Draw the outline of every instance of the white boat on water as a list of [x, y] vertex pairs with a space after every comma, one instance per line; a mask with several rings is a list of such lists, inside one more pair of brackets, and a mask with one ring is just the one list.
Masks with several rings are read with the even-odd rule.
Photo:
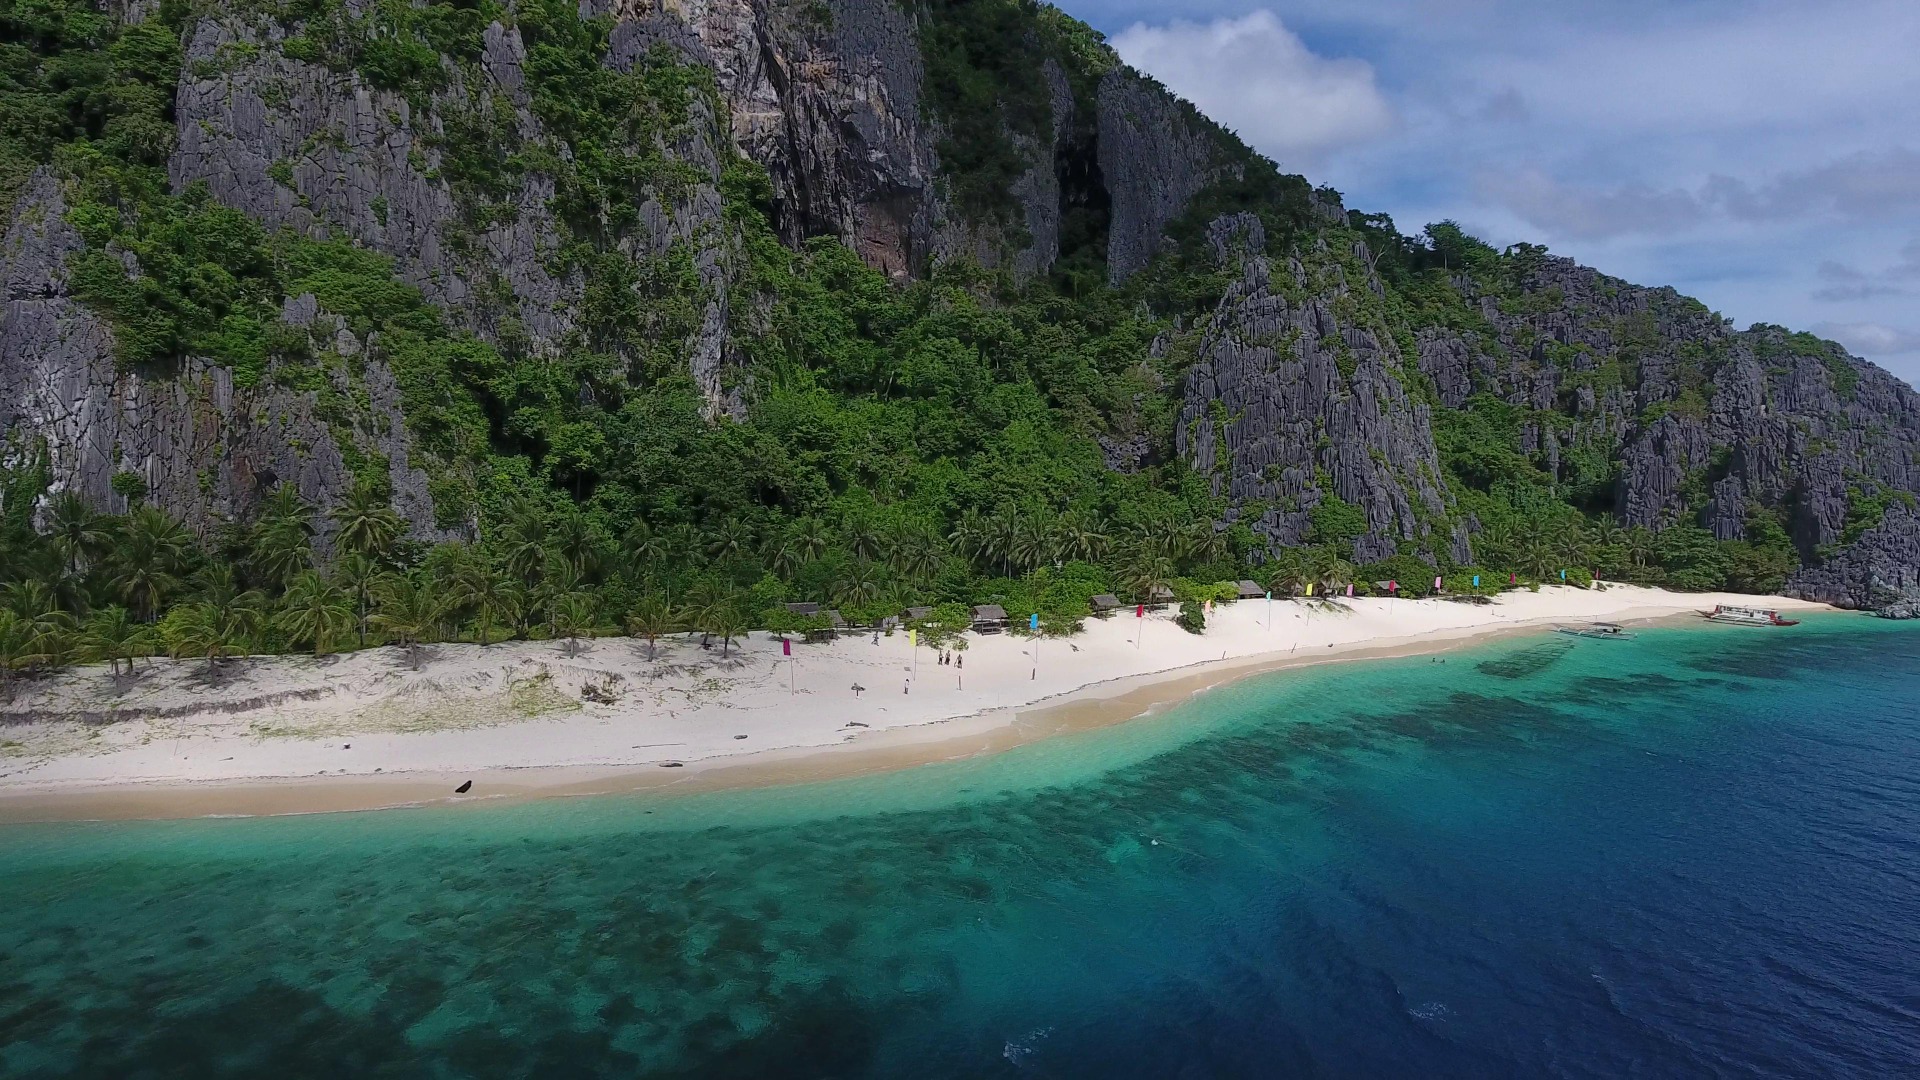
[[1798, 624], [1798, 620], [1783, 619], [1776, 610], [1729, 605], [1717, 605], [1711, 612], [1702, 612], [1704, 617], [1712, 621], [1754, 626], [1790, 626]]

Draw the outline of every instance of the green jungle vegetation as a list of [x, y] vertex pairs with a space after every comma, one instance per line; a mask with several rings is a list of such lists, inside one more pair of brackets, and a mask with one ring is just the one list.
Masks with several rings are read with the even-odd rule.
[[[281, 50], [422, 102], [475, 62], [489, 20], [515, 21], [528, 43], [527, 82], [548, 141], [524, 144], [509, 119], [448, 113], [438, 167], [473, 230], [502, 218], [524, 175], [552, 175], [562, 238], [553, 268], [587, 280], [579, 333], [556, 355], [535, 353], [510, 317], [483, 339], [394, 277], [391, 260], [347, 241], [270, 232], [194, 187], [175, 193], [165, 175], [190, 4], [168, 0], [144, 23], [124, 28], [83, 0], [0, 0], [0, 201], [9, 204], [35, 168], [53, 167], [87, 247], [68, 266], [74, 294], [112, 320], [122, 367], [164, 378], [190, 356], [230, 366], [243, 389], [271, 381], [316, 394], [360, 483], [325, 520], [283, 486], [256, 516], [197, 536], [151, 505], [137, 473], [115, 478], [128, 512], [106, 515], [50, 488], [46, 459], [26, 448], [0, 479], [0, 674], [165, 652], [214, 662], [231, 654], [629, 632], [649, 639], [693, 629], [729, 642], [750, 629], [800, 633], [823, 625], [788, 613], [786, 601], [821, 601], [858, 625], [926, 604], [930, 636], [951, 638], [974, 602], [1041, 614], [1043, 633], [1072, 633], [1097, 592], [1140, 598], [1170, 588], [1198, 630], [1201, 601], [1232, 596], [1224, 583], [1248, 577], [1283, 594], [1392, 580], [1421, 597], [1440, 573], [1451, 593], [1591, 575], [1695, 589], [1775, 590], [1798, 561], [1779, 519], [1756, 516], [1744, 541], [1720, 542], [1691, 520], [1656, 533], [1619, 527], [1610, 502], [1616, 466], [1599, 447], [1578, 455], [1564, 477], [1519, 448], [1526, 423], [1565, 421], [1483, 396], [1449, 411], [1410, 363], [1396, 377], [1433, 410], [1442, 465], [1457, 505], [1427, 525], [1443, 537], [1457, 515], [1474, 514], [1479, 566], [1430, 565], [1414, 543], [1381, 564], [1351, 564], [1364, 515], [1325, 491], [1306, 545], [1271, 558], [1245, 527], [1219, 528], [1226, 504], [1171, 451], [1183, 350], [1149, 356], [1155, 336], [1207, 317], [1229, 280], [1200, 249], [1205, 221], [1232, 209], [1260, 215], [1273, 253], [1300, 255], [1317, 275], [1337, 269], [1357, 238], [1373, 247], [1387, 296], [1362, 295], [1342, 317], [1373, 321], [1404, 344], [1418, 325], [1486, 328], [1452, 282], [1462, 272], [1515, 303], [1531, 247], [1498, 252], [1443, 222], [1409, 238], [1383, 216], [1353, 213], [1345, 227], [1313, 222], [1306, 182], [1239, 148], [1240, 178], [1203, 193], [1172, 232], [1179, 245], [1119, 289], [1104, 281], [1104, 209], [1091, 197], [1070, 206], [1055, 272], [1028, 283], [959, 263], [897, 285], [828, 237], [790, 249], [775, 238], [768, 178], [745, 159], [726, 162], [719, 184], [739, 261], [733, 287], [767, 302], [732, 306], [747, 362], [730, 375], [747, 416], [711, 418], [679, 347], [699, 324], [702, 287], [688, 250], [635, 259], [620, 252], [642, 193], [669, 198], [703, 179], [660, 147], [697, 120], [712, 77], [657, 52], [623, 73], [601, 65], [611, 24], [580, 17], [572, 0], [450, 2], [253, 0], [247, 7], [298, 28]], [[1046, 104], [1039, 59], [1060, 58], [1087, 118], [1095, 83], [1116, 61], [1093, 30], [1027, 0], [915, 0], [928, 53], [929, 109], [946, 119], [953, 197], [985, 220], [1007, 219], [1006, 181], [1022, 167], [1007, 132], [1036, 131]], [[472, 541], [421, 544], [389, 506], [387, 461], [352, 448], [360, 364], [276, 319], [283, 299], [309, 292], [392, 369], [443, 527], [467, 530]], [[1131, 475], [1109, 471], [1094, 437], [1146, 435], [1159, 462]], [[257, 46], [239, 44], [195, 76], [245, 62]], [[1863, 529], [1879, 495], [1862, 492]]]

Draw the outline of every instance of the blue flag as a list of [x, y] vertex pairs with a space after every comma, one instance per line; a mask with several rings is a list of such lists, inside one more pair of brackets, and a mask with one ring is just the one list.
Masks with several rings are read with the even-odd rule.
[[1480, 585], [1480, 575], [1474, 575], [1473, 580], [1473, 587], [1477, 589]]
[[1038, 630], [1038, 613], [1034, 613], [1030, 615], [1030, 630]]

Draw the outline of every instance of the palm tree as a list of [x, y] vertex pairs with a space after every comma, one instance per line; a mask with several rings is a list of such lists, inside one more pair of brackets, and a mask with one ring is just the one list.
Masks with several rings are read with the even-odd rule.
[[1013, 560], [1019, 537], [1018, 519], [1011, 507], [1004, 507], [986, 520], [982, 546], [983, 554], [989, 563], [1010, 576], [1013, 571]]
[[501, 552], [506, 568], [521, 584], [532, 587], [548, 572], [551, 559], [549, 544], [551, 536], [546, 517], [537, 504], [528, 499], [517, 502], [509, 513], [509, 519], [501, 534], [502, 542]]
[[578, 639], [582, 636], [592, 637], [597, 635], [599, 627], [597, 604], [595, 597], [590, 593], [583, 591], [574, 591], [561, 596], [554, 606], [553, 622], [555, 633], [567, 639], [569, 652], [579, 652]]
[[1626, 542], [1629, 559], [1636, 570], [1644, 570], [1652, 563], [1658, 550], [1657, 537], [1652, 531], [1642, 527], [1636, 527], [1628, 530]]
[[948, 536], [948, 540], [957, 554], [971, 562], [978, 562], [985, 558], [989, 547], [989, 529], [986, 518], [977, 508], [969, 508], [961, 514]]
[[180, 585], [178, 574], [187, 546], [184, 531], [154, 507], [140, 507], [128, 517], [110, 559], [109, 586], [145, 621], [153, 621], [167, 596]]
[[276, 620], [277, 627], [292, 640], [312, 642], [315, 657], [330, 652], [333, 641], [351, 631], [355, 622], [351, 598], [346, 590], [314, 571], [310, 570], [302, 573], [291, 582], [282, 600], [282, 608]]
[[170, 610], [161, 628], [169, 653], [177, 658], [202, 657], [207, 661], [209, 675], [215, 670], [219, 659], [242, 652], [262, 621], [261, 610], [256, 601], [257, 594], [249, 593], [242, 600], [223, 608], [202, 602], [179, 605]]
[[24, 619], [32, 620], [43, 612], [60, 607], [54, 589], [44, 581], [36, 578], [30, 578], [11, 582], [0, 588], [0, 604]]
[[864, 607], [877, 599], [883, 587], [876, 563], [864, 558], [855, 558], [837, 584], [836, 593], [841, 605], [850, 608]]
[[604, 546], [599, 533], [585, 515], [573, 509], [561, 517], [554, 532], [555, 546], [560, 556], [572, 569], [579, 578], [590, 579], [597, 573], [604, 559]]
[[1142, 550], [1128, 566], [1122, 576], [1123, 585], [1140, 601], [1151, 601], [1157, 591], [1169, 586], [1175, 572], [1173, 562], [1168, 556]]
[[857, 559], [876, 560], [882, 557], [885, 551], [885, 541], [881, 533], [870, 520], [863, 517], [854, 517], [844, 521], [843, 528], [847, 549]]
[[223, 562], [209, 562], [201, 567], [193, 576], [192, 586], [198, 599], [218, 607], [222, 607], [233, 601], [241, 591], [232, 566]]
[[751, 628], [747, 616], [738, 603], [730, 603], [721, 608], [711, 622], [710, 628], [712, 632], [723, 637], [723, 658], [728, 657], [731, 641], [735, 637], [745, 637]]
[[1622, 545], [1627, 537], [1627, 532], [1611, 514], [1603, 514], [1593, 526], [1592, 539], [1597, 546], [1610, 547]]
[[790, 579], [804, 565], [805, 561], [799, 543], [789, 534], [774, 537], [768, 541], [762, 554], [765, 565], [770, 572], [783, 579]]
[[364, 553], [352, 552], [336, 560], [333, 576], [351, 599], [355, 616], [358, 643], [362, 648], [366, 644], [370, 612], [374, 599], [391, 575], [387, 569]]
[[475, 559], [462, 568], [449, 584], [452, 601], [473, 611], [481, 647], [490, 645], [490, 632], [494, 625], [503, 621], [510, 623], [518, 614], [521, 606], [518, 591], [510, 580], [495, 571], [482, 560]]
[[700, 531], [691, 524], [683, 522], [674, 526], [666, 532], [666, 538], [669, 564], [685, 568], [701, 549], [702, 539]]
[[813, 517], [804, 517], [795, 522], [789, 532], [789, 540], [794, 546], [803, 565], [818, 559], [824, 555], [831, 546], [831, 536], [824, 523]]
[[273, 586], [283, 586], [299, 574], [311, 569], [313, 560], [311, 536], [297, 524], [283, 520], [277, 520], [261, 527], [256, 532], [249, 564], [260, 582]]
[[1352, 581], [1357, 572], [1357, 568], [1352, 562], [1337, 554], [1330, 553], [1316, 568], [1323, 595]]
[[1179, 550], [1183, 557], [1193, 562], [1202, 563], [1213, 562], [1223, 557], [1227, 550], [1227, 532], [1223, 529], [1216, 529], [1212, 520], [1202, 518], [1191, 523], [1180, 531], [1177, 542]]
[[30, 670], [62, 668], [71, 660], [76, 638], [76, 622], [71, 613], [56, 608], [40, 612], [28, 622], [27, 650], [20, 658]]
[[1587, 559], [1588, 544], [1581, 523], [1576, 520], [1570, 520], [1556, 526], [1551, 545], [1551, 549], [1563, 566], [1572, 566], [1584, 563]]
[[1055, 548], [1054, 539], [1054, 521], [1050, 512], [1043, 512], [1015, 519], [1006, 555], [1016, 570], [1029, 571], [1053, 561]]
[[369, 619], [372, 626], [398, 643], [407, 650], [410, 668], [419, 669], [419, 645], [432, 636], [442, 613], [443, 606], [433, 589], [406, 577], [392, 576], [382, 581], [378, 596], [378, 606]]
[[657, 595], [650, 594], [642, 597], [628, 615], [626, 622], [629, 633], [644, 639], [648, 644], [648, 657], [651, 661], [657, 657], [657, 642], [659, 638], [680, 629], [685, 623], [684, 615], [665, 598]]
[[179, 605], [170, 610], [161, 628], [169, 654], [178, 659], [189, 657], [203, 657], [207, 662], [209, 674], [213, 671], [217, 660], [228, 653], [229, 643], [223, 633], [223, 622], [219, 609], [202, 601]]
[[0, 688], [5, 688], [28, 650], [31, 636], [31, 625], [29, 621], [21, 618], [10, 609], [0, 608]]
[[665, 561], [669, 554], [667, 536], [654, 529], [646, 520], [636, 518], [623, 535], [622, 542], [625, 551], [630, 560], [643, 570], [649, 569], [655, 564]]
[[335, 537], [342, 550], [376, 560], [384, 560], [390, 556], [394, 545], [405, 529], [405, 520], [377, 496], [371, 484], [363, 482], [356, 485], [348, 496], [331, 514], [339, 528]]
[[82, 645], [96, 658], [106, 660], [114, 674], [118, 674], [121, 661], [126, 661], [129, 675], [133, 669], [133, 657], [147, 654], [151, 646], [152, 629], [140, 623], [123, 606], [111, 606], [94, 612], [85, 624], [82, 635]]
[[76, 492], [66, 491], [54, 496], [47, 505], [46, 514], [49, 541], [67, 565], [69, 572], [76, 573], [106, 549], [110, 541], [110, 531], [104, 518], [94, 513]]
[[250, 564], [260, 581], [272, 586], [283, 586], [295, 576], [311, 567], [313, 562], [312, 541], [314, 532], [309, 508], [292, 485], [283, 483], [274, 489], [265, 502], [252, 532]]
[[750, 553], [753, 547], [753, 533], [747, 523], [737, 518], [730, 517], [725, 519], [707, 536], [704, 548], [706, 556], [715, 563], [726, 563]]
[[1109, 540], [1102, 525], [1092, 512], [1074, 512], [1062, 516], [1060, 523], [1061, 552], [1066, 558], [1097, 563], [1109, 548]]
[[893, 552], [891, 563], [893, 569], [900, 577], [911, 583], [923, 583], [934, 577], [941, 567], [943, 556], [939, 539], [936, 533], [923, 528], [903, 531]]

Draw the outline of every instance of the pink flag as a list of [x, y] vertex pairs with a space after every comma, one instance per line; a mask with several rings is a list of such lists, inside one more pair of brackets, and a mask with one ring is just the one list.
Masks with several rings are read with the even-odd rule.
[[1436, 576], [1434, 583], [1434, 588], [1439, 591], [1442, 587], [1442, 577]]
[[1347, 595], [1350, 599], [1354, 594], [1354, 587], [1352, 583], [1347, 584]]
[[783, 654], [785, 656], [791, 656], [791, 644], [790, 639], [782, 638]]
[[1389, 585], [1390, 593], [1397, 593], [1397, 580], [1390, 580]]

